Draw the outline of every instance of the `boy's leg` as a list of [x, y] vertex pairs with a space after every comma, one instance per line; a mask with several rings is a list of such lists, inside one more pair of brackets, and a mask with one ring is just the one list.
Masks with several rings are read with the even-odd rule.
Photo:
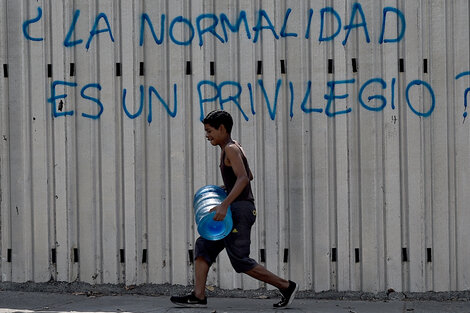
[[209, 270], [211, 263], [215, 261], [217, 256], [224, 247], [224, 244], [222, 240], [218, 241], [212, 241], [206, 240], [201, 237], [196, 240], [195, 249], [196, 256], [194, 261], [195, 265], [195, 282], [194, 291], [187, 295], [181, 296], [172, 296], [169, 300], [179, 306], [192, 307], [207, 306], [207, 300], [205, 296], [205, 286]]
[[254, 278], [262, 281], [272, 285], [276, 287], [280, 290], [282, 296], [280, 302], [273, 304], [273, 308], [284, 308], [290, 305], [295, 297], [299, 287], [295, 282], [285, 280], [269, 271], [261, 265], [257, 265], [252, 269], [245, 272], [245, 273]]
[[276, 287], [281, 290], [287, 289], [289, 286], [289, 281], [286, 280], [276, 275], [269, 271], [264, 267], [258, 264], [252, 269], [244, 273], [256, 279], [264, 282]]
[[197, 298], [202, 299], [206, 298], [205, 297], [205, 289], [209, 267], [210, 267], [206, 260], [202, 257], [197, 257], [195, 261], [195, 287], [194, 294]]

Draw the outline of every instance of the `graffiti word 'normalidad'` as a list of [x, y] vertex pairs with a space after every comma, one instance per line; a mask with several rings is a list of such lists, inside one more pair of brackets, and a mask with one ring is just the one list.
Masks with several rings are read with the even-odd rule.
[[[191, 19], [181, 16], [170, 18], [164, 13], [157, 17], [150, 16], [146, 13], [142, 13], [140, 17], [140, 30], [139, 43], [142, 47], [145, 43], [145, 33], [149, 30], [154, 41], [158, 45], [164, 44], [165, 40], [177, 45], [183, 46], [192, 45], [196, 40], [201, 47], [209, 37], [223, 44], [229, 42], [229, 31], [233, 33], [243, 33], [246, 38], [254, 43], [258, 42], [262, 32], [264, 40], [270, 37], [277, 39], [288, 37], [296, 37], [310, 39], [312, 34], [312, 22], [315, 18], [319, 18], [318, 42], [325, 42], [332, 41], [339, 36], [343, 29], [344, 35], [342, 45], [347, 44], [351, 31], [356, 30], [362, 33], [367, 43], [371, 42], [369, 34], [369, 26], [362, 7], [360, 3], [353, 3], [348, 23], [343, 26], [343, 21], [339, 13], [332, 7], [323, 7], [319, 12], [309, 9], [306, 15], [304, 28], [301, 33], [289, 32], [289, 19], [292, 9], [288, 7], [284, 14], [283, 22], [281, 26], [274, 25], [267, 11], [259, 9], [255, 14], [255, 24], [250, 27], [247, 13], [243, 10], [239, 11], [238, 16], [231, 21], [227, 15], [223, 13], [219, 15], [208, 13], [198, 15], [193, 23]], [[381, 12], [383, 16], [380, 34], [376, 40], [378, 44], [399, 42], [405, 36], [406, 24], [405, 16], [399, 9], [392, 7], [384, 7]], [[107, 35], [112, 42], [114, 42], [112, 27], [106, 13], [98, 13], [95, 18], [93, 25], [86, 39], [85, 47], [88, 50], [94, 38], [99, 35], [103, 36]], [[74, 15], [63, 42], [64, 47], [71, 47], [83, 44], [85, 39], [82, 34], [76, 34], [75, 30], [76, 24], [80, 22], [80, 10], [75, 10]], [[43, 41], [44, 37], [33, 37], [30, 32], [34, 25], [42, 19], [42, 8], [38, 7], [37, 17], [23, 21], [23, 33], [26, 39], [33, 41]], [[386, 38], [385, 33], [387, 25], [395, 30], [392, 38]], [[387, 18], [395, 18], [396, 22], [387, 23]], [[158, 32], [154, 24], [159, 25]]]

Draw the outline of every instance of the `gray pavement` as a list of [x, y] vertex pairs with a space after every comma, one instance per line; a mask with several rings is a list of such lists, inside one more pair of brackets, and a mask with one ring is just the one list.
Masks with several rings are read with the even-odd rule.
[[208, 298], [208, 308], [179, 308], [171, 303], [168, 296], [158, 296], [123, 294], [119, 295], [90, 295], [82, 292], [70, 293], [27, 292], [23, 291], [0, 291], [0, 312], [5, 313], [34, 312], [77, 312], [81, 313], [92, 312], [116, 312], [121, 313], [130, 312], [134, 313], [141, 312], [180, 312], [184, 313], [201, 312], [219, 313], [226, 312], [244, 312], [242, 313], [284, 311], [288, 313], [304, 312], [335, 313], [402, 313], [406, 312], [415, 313], [435, 313], [439, 312], [458, 313], [470, 313], [470, 301], [466, 300], [455, 301], [389, 300], [371, 301], [349, 300], [333, 300], [311, 299], [304, 298], [296, 299], [288, 309], [282, 310], [272, 309], [272, 305], [278, 299], [242, 298], [232, 298], [218, 297]]

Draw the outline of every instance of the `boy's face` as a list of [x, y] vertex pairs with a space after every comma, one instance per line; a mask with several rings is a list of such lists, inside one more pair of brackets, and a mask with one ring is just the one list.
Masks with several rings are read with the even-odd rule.
[[206, 135], [207, 140], [214, 146], [222, 144], [224, 142], [226, 135], [225, 137], [226, 132], [224, 130], [226, 129], [221, 124], [218, 129], [215, 128], [208, 124], [204, 124], [204, 127]]

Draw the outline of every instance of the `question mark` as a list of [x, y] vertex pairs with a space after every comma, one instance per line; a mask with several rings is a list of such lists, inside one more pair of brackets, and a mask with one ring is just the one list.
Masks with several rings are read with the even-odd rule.
[[470, 88], [467, 88], [465, 91], [465, 93], [464, 98], [465, 96], [464, 104], [465, 110], [463, 114], [464, 120], [465, 121], [466, 116], [467, 118], [467, 95], [470, 90]]
[[[468, 100], [467, 96], [470, 91], [470, 87], [466, 89], [464, 95], [464, 111], [463, 116], [464, 118], [463, 123], [464, 123], [467, 116], [468, 116], [467, 107], [468, 103], [467, 100]], [[457, 80], [462, 77], [465, 76], [470, 75], [470, 71], [466, 71], [468, 72], [463, 72], [457, 75], [455, 78]]]

